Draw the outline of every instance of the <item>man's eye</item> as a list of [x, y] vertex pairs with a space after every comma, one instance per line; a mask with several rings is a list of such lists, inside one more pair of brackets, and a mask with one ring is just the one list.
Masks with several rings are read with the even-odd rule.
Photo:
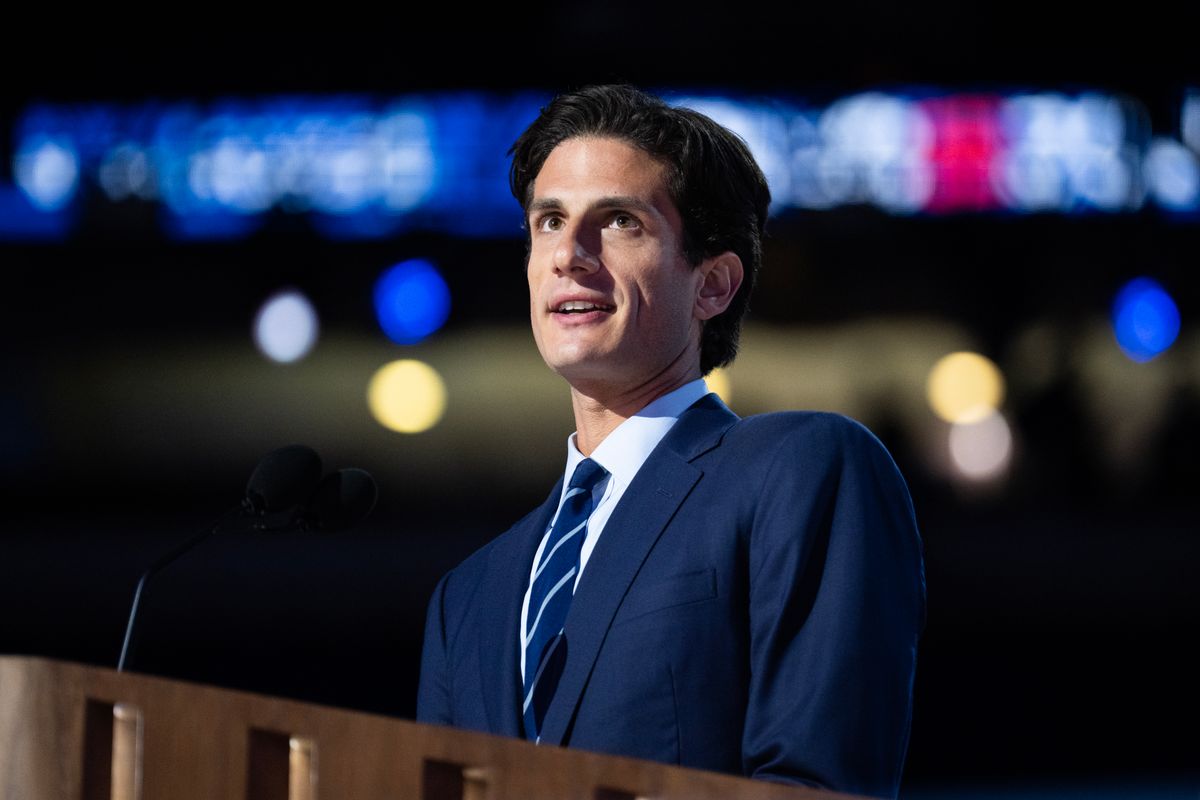
[[639, 222], [636, 217], [625, 213], [620, 213], [613, 216], [611, 223], [613, 227], [625, 229], [626, 228], [634, 228], [638, 226]]
[[561, 229], [562, 225], [562, 219], [556, 216], [547, 216], [538, 221], [537, 229], [544, 231], [556, 231]]

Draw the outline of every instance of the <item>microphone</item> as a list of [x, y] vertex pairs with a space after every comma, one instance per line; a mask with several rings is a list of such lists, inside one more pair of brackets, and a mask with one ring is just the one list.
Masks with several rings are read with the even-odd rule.
[[141, 576], [136, 587], [117, 668], [120, 673], [128, 667], [136, 642], [136, 621], [146, 586], [152, 577], [220, 530], [234, 516], [257, 518], [254, 527], [265, 528], [264, 518], [266, 514], [291, 509], [313, 494], [320, 478], [322, 467], [320, 458], [315, 451], [305, 445], [289, 445], [273, 451], [263, 458], [252, 473], [242, 501], [219, 518], [213, 525], [179, 545], [156, 560]]
[[364, 521], [373, 509], [378, 497], [377, 483], [367, 471], [357, 468], [342, 468], [321, 480], [299, 514], [296, 523], [302, 530], [334, 531], [350, 528]]
[[311, 495], [321, 478], [322, 466], [321, 460], [315, 451], [305, 445], [287, 445], [270, 453], [261, 460], [250, 477], [241, 508], [247, 513], [262, 516], [268, 512], [286, 511], [302, 503]]

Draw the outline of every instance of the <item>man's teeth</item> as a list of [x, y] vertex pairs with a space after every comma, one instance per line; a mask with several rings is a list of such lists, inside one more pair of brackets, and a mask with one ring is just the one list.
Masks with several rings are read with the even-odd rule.
[[561, 313], [580, 312], [585, 312], [597, 310], [601, 310], [603, 307], [591, 302], [581, 301], [569, 301], [559, 305], [556, 310]]

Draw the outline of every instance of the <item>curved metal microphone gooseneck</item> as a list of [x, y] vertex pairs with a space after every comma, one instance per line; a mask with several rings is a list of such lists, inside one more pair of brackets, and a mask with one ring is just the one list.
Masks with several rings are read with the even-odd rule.
[[244, 499], [236, 506], [228, 511], [211, 526], [161, 556], [142, 574], [136, 586], [117, 668], [120, 673], [129, 667], [136, 644], [136, 623], [146, 587], [152, 578], [176, 560], [215, 534], [233, 517], [247, 517], [261, 519], [265, 513], [285, 511], [302, 503], [313, 494], [321, 475], [321, 460], [315, 451], [303, 445], [289, 445], [271, 452], [260, 461], [250, 478]]

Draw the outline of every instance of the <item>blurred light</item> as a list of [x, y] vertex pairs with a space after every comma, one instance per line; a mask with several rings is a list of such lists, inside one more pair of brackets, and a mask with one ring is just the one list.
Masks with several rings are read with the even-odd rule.
[[1113, 152], [1098, 153], [1094, 152], [1068, 159], [1069, 174], [1078, 198], [1102, 210], [1115, 211], [1129, 204], [1133, 183], [1130, 169], [1126, 162]]
[[731, 404], [732, 394], [732, 388], [728, 373], [722, 368], [715, 368], [704, 379], [710, 392], [715, 392], [726, 405]]
[[336, 130], [321, 144], [319, 165], [321, 180], [317, 185], [320, 189], [313, 197], [314, 205], [323, 211], [336, 214], [351, 214], [364, 209], [378, 196], [378, 188], [376, 182], [378, 175], [373, 162], [372, 143], [368, 135], [347, 130]]
[[48, 212], [59, 210], [71, 200], [77, 188], [79, 173], [78, 157], [75, 149], [67, 140], [37, 137], [22, 144], [15, 157], [14, 172], [16, 182], [39, 210]]
[[449, 315], [450, 295], [447, 285], [433, 264], [423, 259], [412, 259], [400, 263], [387, 270], [376, 283], [374, 294], [375, 311], [380, 325], [389, 338], [400, 344], [414, 344], [429, 336], [444, 324]]
[[934, 212], [991, 210], [1001, 205], [991, 178], [994, 160], [1003, 143], [997, 114], [998, 98], [991, 96], [951, 96], [922, 101], [920, 106], [931, 121], [934, 133], [930, 157], [937, 175], [925, 208]]
[[415, 107], [427, 116], [430, 141], [431, 189], [419, 207], [403, 217], [419, 219], [422, 224], [459, 235], [517, 237], [523, 234], [521, 210], [508, 191], [508, 159], [505, 154], [510, 144], [525, 130], [551, 98], [547, 94], [527, 92], [507, 95], [486, 94], [481, 92], [459, 92], [428, 98], [419, 106], [411, 99], [405, 102], [405, 108]]
[[1158, 138], [1152, 142], [1144, 160], [1144, 172], [1149, 191], [1161, 206], [1173, 211], [1190, 211], [1200, 206], [1200, 166], [1195, 155], [1184, 146], [1170, 139]]
[[1024, 211], [1056, 210], [1067, 211], [1090, 207], [1111, 211], [1137, 207], [1141, 201], [1135, 178], [1138, 166], [1132, 155], [1135, 149], [1127, 119], [1138, 119], [1141, 106], [1106, 95], [1087, 93], [1073, 99], [1057, 92], [1006, 97], [999, 107], [999, 115], [1007, 148], [996, 157], [994, 180], [1008, 207]]
[[[195, 223], [164, 216], [170, 235], [182, 238], [229, 238], [254, 229], [227, 219], [231, 216], [262, 217], [273, 209], [310, 216], [317, 233], [339, 239], [385, 238], [409, 230], [436, 230], [471, 236], [520, 236], [520, 211], [507, 192], [508, 146], [529, 124], [549, 98], [537, 93], [446, 92], [381, 99], [362, 95], [284, 96], [170, 103], [33, 105], [22, 112], [15, 127], [17, 183], [41, 212], [63, 208], [78, 192], [82, 180], [92, 179], [110, 199], [160, 199], [177, 217], [205, 216]], [[772, 186], [772, 214], [787, 206], [821, 209], [868, 202], [895, 214], [989, 210], [999, 205], [1016, 211], [1120, 211], [1139, 207], [1147, 184], [1143, 168], [1156, 168], [1159, 201], [1178, 209], [1191, 180], [1178, 156], [1146, 161], [1148, 116], [1138, 102], [1100, 93], [942, 94], [923, 91], [902, 93], [867, 92], [837, 98], [825, 107], [798, 107], [792, 98], [751, 99], [730, 94], [675, 98], [672, 102], [701, 110], [743, 137]], [[1200, 152], [1200, 93], [1191, 90], [1183, 101], [1181, 135], [1194, 152]]]
[[1053, 210], [1065, 205], [1066, 191], [1066, 176], [1061, 164], [1056, 157], [1021, 149], [1003, 153], [997, 160], [997, 180], [1006, 204], [1012, 208], [1025, 211]]
[[1160, 284], [1149, 278], [1141, 277], [1128, 282], [1116, 296], [1113, 306], [1113, 327], [1118, 344], [1128, 357], [1136, 362], [1144, 362], [1154, 358], [1170, 347], [1178, 335], [1180, 328], [1180, 316], [1175, 302]]
[[303, 294], [295, 290], [286, 290], [276, 293], [267, 299], [257, 313], [253, 327], [254, 340], [260, 351], [269, 358], [277, 362], [288, 363], [301, 359], [311, 351], [317, 340], [319, 327], [318, 317], [313, 306]]
[[927, 397], [931, 407], [938, 416], [947, 422], [968, 424], [980, 421], [997, 409], [1004, 396], [1005, 388], [1003, 376], [997, 366], [984, 356], [970, 352], [955, 352], [942, 357], [930, 371], [926, 386]]
[[368, 389], [368, 405], [375, 419], [386, 428], [403, 433], [420, 433], [433, 427], [442, 418], [446, 403], [446, 388], [440, 376], [431, 366], [419, 361], [406, 359], [392, 362], [380, 368], [371, 379]]
[[195, 154], [192, 163], [192, 182], [198, 196], [212, 200], [235, 211], [243, 213], [257, 213], [267, 210], [273, 202], [267, 178], [266, 154], [247, 137], [229, 137], [219, 139], [210, 151]]
[[1000, 413], [994, 411], [973, 423], [954, 423], [949, 432], [949, 450], [954, 467], [966, 478], [979, 481], [991, 480], [1000, 477], [1009, 467], [1012, 455], [1012, 436], [1008, 423]]
[[1190, 90], [1186, 95], [1183, 101], [1181, 112], [1181, 136], [1183, 141], [1193, 152], [1200, 153], [1200, 91]]
[[390, 210], [398, 213], [408, 211], [420, 205], [434, 188], [437, 168], [434, 157], [430, 115], [427, 111], [396, 109], [379, 121], [379, 136], [382, 146], [379, 168], [383, 203]]
[[934, 139], [934, 126], [921, 106], [905, 98], [875, 92], [850, 96], [837, 101], [821, 114], [817, 127], [825, 146], [817, 167], [818, 178], [825, 193], [833, 203], [868, 201], [894, 212], [907, 213], [919, 210], [928, 202], [934, 188], [928, 154]]
[[145, 150], [133, 144], [123, 144], [107, 152], [98, 168], [97, 177], [100, 187], [111, 201], [120, 201], [132, 196], [147, 199], [153, 198], [157, 190], [152, 170], [152, 165]]

